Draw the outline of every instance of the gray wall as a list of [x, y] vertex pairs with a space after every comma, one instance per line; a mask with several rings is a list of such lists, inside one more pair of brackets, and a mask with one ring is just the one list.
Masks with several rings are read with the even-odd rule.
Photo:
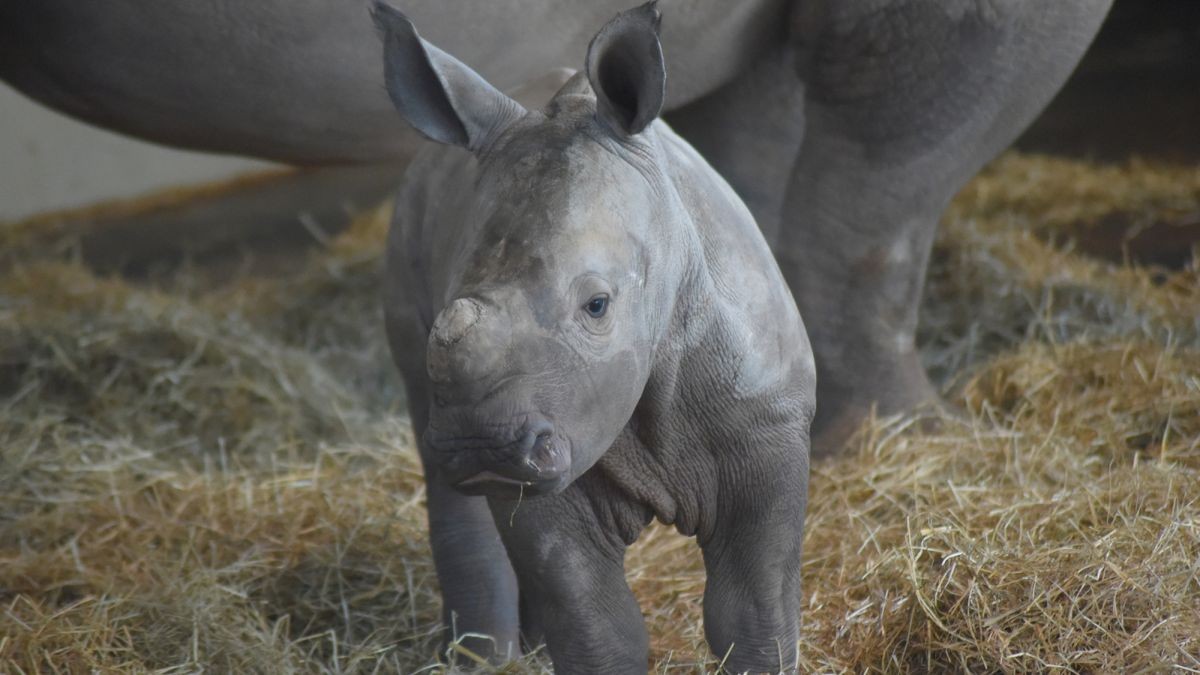
[[0, 222], [15, 220], [40, 212], [81, 206], [103, 200], [136, 196], [159, 188], [213, 180], [272, 167], [268, 163], [244, 159], [173, 150], [106, 132], [50, 111], [26, 98], [6, 85], [0, 84]]

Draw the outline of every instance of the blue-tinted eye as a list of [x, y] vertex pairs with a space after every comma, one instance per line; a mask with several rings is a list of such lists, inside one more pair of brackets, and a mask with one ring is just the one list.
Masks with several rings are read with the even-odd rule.
[[603, 317], [606, 312], [609, 302], [609, 297], [606, 295], [597, 295], [589, 300], [584, 307], [585, 311], [592, 317], [597, 319]]

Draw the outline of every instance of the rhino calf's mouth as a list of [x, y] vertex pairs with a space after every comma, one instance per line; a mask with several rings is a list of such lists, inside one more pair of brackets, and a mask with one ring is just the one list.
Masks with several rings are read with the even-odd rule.
[[[570, 443], [555, 435], [553, 426], [543, 416], [519, 415], [520, 423], [488, 427], [476, 424], [469, 425], [486, 430], [471, 436], [453, 436], [430, 428], [426, 430], [423, 441], [435, 455], [445, 478], [455, 489], [469, 495], [512, 496], [514, 486], [519, 487], [522, 494], [533, 496], [562, 490], [569, 483], [571, 463]], [[461, 416], [456, 416], [460, 425], [464, 424]]]

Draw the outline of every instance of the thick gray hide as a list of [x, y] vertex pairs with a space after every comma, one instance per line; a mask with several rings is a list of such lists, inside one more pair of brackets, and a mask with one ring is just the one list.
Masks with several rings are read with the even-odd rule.
[[430, 147], [415, 158], [400, 195], [388, 247], [385, 311], [394, 356], [404, 375], [428, 485], [431, 538], [448, 618], [457, 631], [491, 635], [468, 646], [501, 658], [517, 650], [519, 624], [529, 642], [544, 638], [558, 673], [645, 673], [648, 637], [623, 572], [624, 550], [655, 517], [698, 539], [706, 562], [705, 629], [711, 648], [732, 670], [777, 671], [793, 667], [798, 626], [800, 553], [808, 475], [808, 429], [814, 413], [815, 376], [811, 350], [796, 305], [750, 213], [731, 189], [693, 149], [656, 118], [663, 103], [664, 73], [656, 11], [649, 5], [623, 13], [602, 29], [589, 48], [586, 71], [571, 78], [540, 111], [528, 111], [447, 54], [420, 39], [406, 17], [381, 4], [375, 16], [384, 38], [388, 91], [409, 123], [429, 137], [451, 145]]

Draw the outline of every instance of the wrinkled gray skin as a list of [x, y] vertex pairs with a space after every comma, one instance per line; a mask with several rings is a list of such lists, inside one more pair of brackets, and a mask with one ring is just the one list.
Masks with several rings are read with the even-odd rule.
[[[937, 219], [952, 195], [988, 160], [1010, 143], [1057, 91], [1096, 32], [1111, 0], [662, 0], [658, 8], [668, 16], [662, 41], [671, 80], [665, 105], [678, 132], [692, 143], [743, 197], [763, 229], [806, 320], [820, 376], [814, 451], [834, 451], [874, 404], [884, 414], [913, 409], [935, 397], [913, 346], [918, 304]], [[0, 77], [50, 106], [127, 133], [185, 147], [251, 154], [304, 163], [371, 160], [406, 155], [419, 145], [418, 135], [394, 114], [383, 84], [381, 49], [368, 16], [369, 0], [105, 0], [6, 0], [0, 4]], [[396, 0], [430, 40], [477, 69], [504, 91], [554, 67], [578, 64], [590, 32], [631, 0], [490, 1]]]
[[399, 199], [387, 250], [385, 316], [394, 356], [404, 376], [427, 479], [432, 546], [449, 621], [457, 632], [490, 635], [496, 641], [470, 640], [468, 647], [500, 658], [517, 652], [519, 627], [529, 642], [544, 638], [558, 673], [645, 673], [647, 638], [640, 611], [624, 579], [624, 551], [654, 517], [699, 540], [706, 564], [705, 629], [711, 648], [735, 671], [780, 671], [794, 666], [799, 612], [800, 553], [808, 475], [808, 429], [814, 412], [815, 375], [810, 346], [795, 303], [751, 215], [736, 194], [694, 150], [659, 120], [665, 81], [656, 10], [648, 5], [623, 13], [603, 28], [589, 48], [586, 71], [568, 80], [541, 109], [527, 110], [440, 49], [422, 41], [403, 14], [379, 5], [388, 90], [402, 115], [417, 129], [445, 145], [428, 148], [413, 159]]

